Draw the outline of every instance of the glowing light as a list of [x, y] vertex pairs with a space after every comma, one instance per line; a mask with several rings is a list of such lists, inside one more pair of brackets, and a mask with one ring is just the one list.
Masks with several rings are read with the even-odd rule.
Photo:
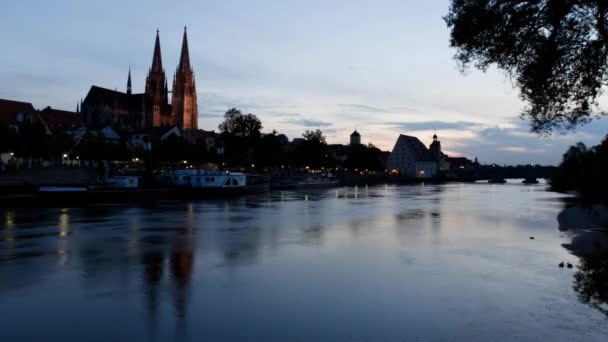
[[67, 158], [68, 156], [68, 154], [63, 154], [63, 158]]
[[13, 152], [10, 152], [10, 155], [11, 157], [15, 155], [14, 154]]

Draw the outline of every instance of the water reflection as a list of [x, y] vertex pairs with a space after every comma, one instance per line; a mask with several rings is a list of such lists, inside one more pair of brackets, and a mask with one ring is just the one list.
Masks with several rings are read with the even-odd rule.
[[603, 313], [608, 317], [608, 253], [601, 255], [580, 257], [578, 268], [574, 276], [574, 288], [582, 302], [587, 304]]
[[581, 302], [590, 306], [608, 316], [608, 232], [605, 228], [607, 208], [599, 206], [587, 207], [568, 205], [558, 216], [560, 230], [566, 233], [570, 239], [569, 243], [563, 244], [566, 249], [579, 258], [573, 286]]
[[[336, 341], [494, 339], [496, 335], [529, 338], [542, 327], [544, 339], [608, 337], [608, 331], [592, 332], [601, 321], [594, 315], [606, 302], [606, 263], [596, 259], [580, 259], [574, 288], [555, 271], [555, 262], [566, 254], [554, 219], [561, 206], [557, 195], [516, 186], [494, 187], [483, 185], [428, 185], [404, 186], [385, 185], [301, 191], [285, 191], [221, 201], [175, 202], [171, 201], [128, 206], [106, 206], [85, 208], [0, 210], [3, 239], [0, 252], [0, 311], [0, 326], [0, 340], [36, 340], [35, 331], [42, 331], [51, 338], [68, 335], [78, 340], [295, 340]], [[61, 307], [63, 320], [80, 322], [68, 328], [54, 321], [53, 308]], [[570, 320], [564, 322], [552, 313], [570, 309]], [[567, 327], [552, 333], [554, 326]], [[581, 245], [575, 237], [570, 245]]]

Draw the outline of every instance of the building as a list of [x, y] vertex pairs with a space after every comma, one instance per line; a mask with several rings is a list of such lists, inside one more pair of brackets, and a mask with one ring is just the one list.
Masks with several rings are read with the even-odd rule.
[[82, 121], [87, 127], [95, 129], [109, 125], [116, 127], [121, 127], [140, 128], [144, 126], [145, 109], [144, 108], [144, 94], [135, 94], [125, 93], [96, 86], [92, 86], [80, 107]]
[[157, 30], [152, 62], [146, 78], [144, 93], [134, 94], [132, 85], [131, 70], [129, 70], [127, 82], [126, 92], [96, 86], [92, 86], [80, 107], [83, 122], [90, 128], [98, 128], [107, 126], [120, 127], [135, 130], [137, 129], [176, 125], [180, 128], [197, 128], [198, 110], [194, 73], [190, 64], [186, 29], [184, 32], [180, 60], [173, 81], [172, 103], [169, 103], [169, 91], [167, 78], [163, 67], [159, 31]]
[[171, 126], [175, 123], [169, 102], [167, 81], [164, 69], [162, 63], [161, 49], [160, 44], [159, 32], [157, 29], [152, 65], [148, 73], [146, 80], [144, 98], [144, 109], [145, 113], [144, 126], [148, 127]]
[[207, 131], [195, 129], [184, 129], [183, 136], [186, 141], [191, 144], [200, 144], [204, 145], [207, 151], [214, 150], [217, 155], [222, 155], [224, 150], [223, 147], [223, 141], [221, 135], [213, 131]]
[[400, 135], [388, 159], [387, 168], [393, 173], [397, 173], [408, 177], [417, 178], [431, 178], [436, 176], [438, 171], [438, 163], [433, 158], [432, 154], [420, 140], [413, 136]]
[[355, 130], [350, 136], [350, 145], [352, 146], [361, 145], [361, 135]]
[[182, 46], [180, 61], [174, 77], [172, 97], [172, 114], [175, 119], [175, 124], [184, 129], [198, 129], [198, 112], [196, 88], [194, 74], [190, 64], [186, 27], [184, 31]]
[[441, 143], [438, 139], [437, 134], [433, 134], [433, 141], [429, 147], [429, 151], [432, 157], [437, 163], [440, 171], [448, 171], [450, 168], [450, 163], [448, 162], [448, 158], [442, 151], [441, 147]]
[[46, 124], [49, 129], [53, 132], [62, 131], [70, 131], [75, 128], [79, 126], [81, 122], [81, 118], [79, 113], [74, 112], [55, 109], [50, 107], [46, 107], [46, 108], [39, 112], [42, 119]]
[[45, 124], [38, 112], [31, 103], [1, 99], [0, 100], [0, 122], [3, 122], [17, 129], [22, 124], [26, 122], [34, 123], [39, 122]]

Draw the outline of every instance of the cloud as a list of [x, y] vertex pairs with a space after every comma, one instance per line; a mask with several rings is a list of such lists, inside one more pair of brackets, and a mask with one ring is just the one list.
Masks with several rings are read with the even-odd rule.
[[468, 130], [480, 125], [480, 124], [472, 122], [459, 121], [455, 122], [435, 121], [422, 121], [420, 122], [387, 122], [386, 125], [391, 126], [395, 129], [403, 131], [417, 131], [440, 130]]
[[332, 123], [322, 121], [318, 120], [301, 118], [289, 118], [291, 119], [284, 120], [281, 122], [305, 127], [327, 127], [332, 125]]
[[509, 147], [506, 147], [498, 148], [498, 150], [511, 152], [518, 153], [541, 153], [545, 152], [545, 149], [531, 149], [527, 147], [519, 146], [513, 146]]
[[388, 112], [388, 110], [386, 109], [372, 106], [359, 104], [338, 104], [338, 106], [343, 108], [346, 109], [361, 112]]

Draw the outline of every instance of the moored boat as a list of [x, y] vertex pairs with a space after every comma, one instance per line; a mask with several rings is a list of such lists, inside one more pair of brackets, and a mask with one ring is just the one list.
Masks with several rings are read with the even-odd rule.
[[524, 184], [539, 184], [539, 181], [534, 177], [527, 177], [521, 182]]

